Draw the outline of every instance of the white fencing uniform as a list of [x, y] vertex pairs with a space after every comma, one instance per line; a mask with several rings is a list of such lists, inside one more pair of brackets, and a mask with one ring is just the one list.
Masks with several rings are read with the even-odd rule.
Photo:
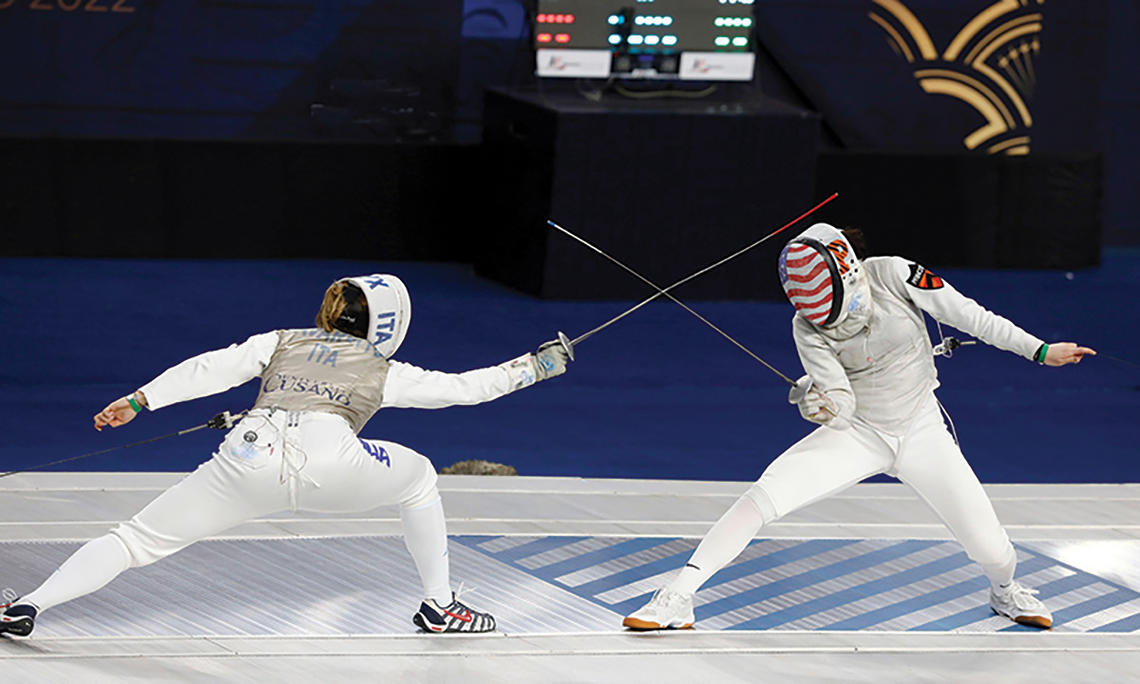
[[240, 344], [199, 355], [176, 365], [139, 389], [151, 410], [220, 392], [260, 376], [263, 385], [254, 409], [229, 431], [210, 460], [151, 502], [134, 517], [78, 550], [49, 580], [23, 599], [43, 610], [98, 589], [128, 567], [146, 565], [244, 521], [290, 509], [321, 512], [356, 512], [398, 503], [406, 541], [424, 583], [425, 596], [445, 606], [452, 601], [448, 571], [446, 530], [433, 466], [426, 457], [394, 442], [359, 439], [356, 433], [376, 410], [387, 407], [432, 408], [489, 401], [536, 382], [533, 356], [528, 354], [501, 365], [456, 374], [431, 371], [388, 359], [402, 339], [411, 315], [405, 288], [392, 275], [353, 279], [362, 286], [390, 288], [368, 299], [373, 318], [368, 341], [342, 333], [317, 330], [284, 330], [255, 335]]
[[[411, 449], [392, 442], [358, 439], [347, 419], [330, 413], [256, 408], [230, 430], [210, 460], [112, 532], [128, 546], [132, 567], [149, 563], [248, 519], [290, 509], [323, 512], [357, 512], [389, 504], [416, 506], [436, 496], [436, 473], [429, 460]], [[269, 364], [279, 332], [254, 336], [242, 344], [196, 357], [176, 366], [141, 388], [152, 409], [218, 392], [217, 380], [239, 384], [253, 377], [252, 370]], [[384, 386], [382, 407], [430, 408], [490, 401], [513, 390], [508, 371], [497, 366], [456, 374], [425, 371], [409, 364], [391, 361]], [[248, 434], [258, 435], [253, 443], [245, 441]], [[315, 341], [336, 335], [321, 333]], [[273, 380], [264, 378], [263, 387]]]
[[[805, 437], [776, 458], [740, 500], [716, 523], [669, 589], [690, 595], [713, 574], [737, 556], [765, 524], [877, 474], [890, 474], [910, 486], [934, 511], [996, 586], [1008, 583], [1014, 574], [1015, 552], [984, 491], [943, 421], [934, 391], [939, 384], [922, 312], [999, 348], [1033, 359], [1042, 341], [987, 310], [917, 264], [899, 257], [878, 257], [862, 261], [858, 287], [848, 284], [855, 294], [839, 298], [848, 311], [832, 328], [810, 323], [801, 309], [793, 319], [793, 334], [802, 365], [817, 389], [826, 394], [837, 416]], [[818, 293], [816, 288], [802, 288], [796, 292]]]
[[752, 497], [769, 499], [775, 517], [782, 516], [876, 474], [886, 473], [909, 485], [939, 515], [971, 557], [986, 569], [998, 567], [1003, 575], [1014, 551], [984, 491], [946, 427], [933, 392], [939, 383], [922, 311], [991, 345], [1032, 359], [1042, 341], [987, 310], [917, 264], [899, 257], [878, 257], [863, 262], [871, 293], [869, 315], [843, 330], [814, 327], [798, 314], [793, 320], [793, 332], [801, 362], [818, 389], [827, 393], [851, 424], [848, 430], [822, 426], [776, 458], [753, 487]]

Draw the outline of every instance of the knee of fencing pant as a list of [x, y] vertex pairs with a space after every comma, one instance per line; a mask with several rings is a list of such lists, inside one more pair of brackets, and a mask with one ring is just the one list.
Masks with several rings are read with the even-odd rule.
[[441, 498], [437, 489], [433, 487], [422, 495], [413, 500], [400, 504], [400, 511], [413, 511], [440, 505]]
[[139, 567], [153, 563], [183, 548], [186, 544], [181, 541], [154, 531], [136, 520], [132, 519], [117, 526], [109, 533], [118, 539], [124, 546], [129, 556], [130, 567]]
[[759, 483], [755, 483], [745, 492], [743, 496], [751, 500], [756, 506], [764, 521], [764, 524], [768, 524], [780, 517], [771, 498], [766, 491]]
[[417, 453], [418, 461], [415, 467], [418, 471], [406, 488], [400, 499], [400, 505], [407, 508], [415, 508], [432, 504], [439, 498], [437, 485], [438, 481], [438, 476], [434, 467], [430, 460]]

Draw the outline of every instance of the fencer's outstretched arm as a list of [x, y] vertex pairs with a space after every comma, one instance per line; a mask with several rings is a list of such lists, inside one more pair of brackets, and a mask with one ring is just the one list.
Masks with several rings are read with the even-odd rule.
[[404, 362], [391, 361], [383, 393], [382, 407], [405, 408], [442, 408], [454, 405], [471, 405], [493, 400], [519, 389], [565, 372], [568, 356], [558, 340], [542, 344], [535, 353], [529, 353], [496, 366], [455, 373], [427, 370]]
[[[558, 340], [543, 344], [536, 352], [526, 354], [500, 365], [456, 374], [425, 370], [406, 363], [391, 360], [383, 394], [382, 407], [440, 408], [453, 405], [482, 403], [565, 372], [568, 356]], [[142, 387], [131, 397], [138, 403], [140, 399], [152, 410], [176, 403], [219, 393], [260, 376], [271, 359], [279, 339], [279, 333], [274, 331], [253, 336], [242, 343], [197, 355], [169, 369]], [[106, 426], [116, 427], [130, 421], [137, 412], [127, 397], [114, 401], [94, 417], [96, 430]]]
[[974, 300], [960, 293], [946, 281], [930, 274], [920, 265], [900, 257], [890, 257], [890, 286], [937, 320], [974, 336], [992, 346], [1053, 366], [1079, 362], [1084, 355], [1096, 355], [1094, 350], [1068, 342], [1045, 344], [1043, 340], [1025, 331], [1007, 319], [984, 308]]
[[[173, 404], [222, 392], [259, 376], [272, 356], [278, 341], [278, 333], [275, 331], [252, 336], [243, 343], [197, 355], [170, 368], [143, 386], [132, 396], [136, 403], [154, 410]], [[96, 430], [106, 426], [117, 427], [130, 421], [137, 412], [127, 397], [112, 402], [94, 417]]]

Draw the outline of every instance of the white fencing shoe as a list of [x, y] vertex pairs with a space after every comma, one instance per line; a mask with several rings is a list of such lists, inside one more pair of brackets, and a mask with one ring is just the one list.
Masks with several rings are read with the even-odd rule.
[[1013, 580], [1008, 586], [997, 588], [991, 588], [990, 597], [990, 605], [993, 611], [1018, 623], [1045, 629], [1052, 627], [1052, 615], [1042, 602], [1033, 596], [1039, 592], [1024, 587]]
[[671, 629], [691, 629], [695, 620], [693, 608], [693, 595], [674, 592], [663, 588], [658, 590], [645, 606], [626, 617], [623, 621], [623, 626], [637, 631]]

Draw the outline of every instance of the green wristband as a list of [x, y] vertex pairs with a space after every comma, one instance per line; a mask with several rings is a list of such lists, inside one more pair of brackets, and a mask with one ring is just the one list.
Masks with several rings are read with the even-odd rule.
[[136, 414], [141, 411], [141, 406], [137, 403], [133, 394], [125, 397], [129, 404]]
[[1035, 359], [1039, 364], [1043, 364], [1045, 360], [1049, 346], [1048, 344], [1044, 343], [1039, 347], [1036, 356], [1035, 354]]

